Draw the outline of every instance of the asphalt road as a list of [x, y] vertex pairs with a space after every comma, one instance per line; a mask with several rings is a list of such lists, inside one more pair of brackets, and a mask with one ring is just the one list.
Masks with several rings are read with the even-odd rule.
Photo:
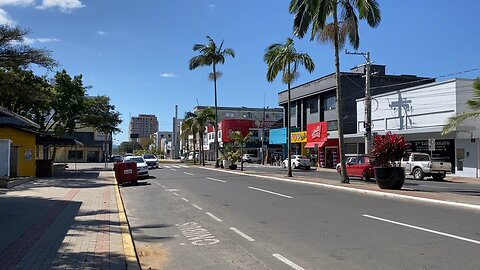
[[238, 269], [476, 269], [480, 269], [480, 213], [459, 208], [443, 207], [416, 202], [391, 199], [325, 189], [302, 184], [269, 180], [171, 164], [150, 172], [154, 177], [142, 182], [139, 186], [122, 187], [121, 191], [135, 242], [144, 269]]
[[[480, 184], [470, 183], [463, 183], [444, 181], [434, 181], [430, 178], [425, 178], [425, 180], [415, 180], [408, 176], [403, 189], [408, 189], [421, 191], [438, 192], [447, 192], [455, 194], [478, 196], [480, 195]], [[309, 170], [299, 169], [293, 169], [293, 175], [312, 177], [316, 177], [331, 180], [332, 182], [338, 182], [340, 178], [338, 173], [333, 170], [331, 171], [317, 171], [313, 169]], [[244, 166], [245, 170], [249, 172], [255, 172], [273, 174], [280, 176], [287, 176], [287, 169], [276, 166], [264, 166], [256, 164], [251, 164], [245, 163]], [[376, 185], [375, 181], [373, 180], [366, 182], [357, 177], [351, 177], [351, 182], [363, 183], [365, 184]]]

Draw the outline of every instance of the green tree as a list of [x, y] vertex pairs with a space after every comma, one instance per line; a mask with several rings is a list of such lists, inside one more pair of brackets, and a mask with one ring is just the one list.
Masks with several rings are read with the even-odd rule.
[[314, 70], [315, 66], [313, 61], [307, 53], [298, 53], [295, 48], [293, 40], [288, 37], [285, 44], [277, 43], [270, 45], [266, 50], [264, 56], [264, 60], [268, 67], [266, 77], [269, 82], [274, 81], [278, 74], [282, 71], [282, 82], [286, 83], [288, 88], [287, 121], [287, 132], [288, 162], [288, 176], [292, 178], [291, 155], [291, 137], [290, 133], [291, 103], [291, 84], [298, 75], [297, 67], [300, 65], [304, 66], [310, 73]]
[[442, 131], [442, 135], [446, 134], [450, 132], [457, 127], [462, 123], [468, 120], [473, 119], [480, 117], [480, 76], [473, 82], [473, 98], [468, 100], [466, 104], [473, 111], [469, 112], [464, 112], [451, 117], [449, 119], [446, 125]]
[[51, 52], [45, 49], [36, 49], [22, 43], [27, 35], [31, 32], [18, 26], [0, 25], [0, 68], [16, 68], [21, 67], [25, 68], [30, 65], [33, 64], [43, 67], [52, 68], [58, 65], [56, 61], [51, 58]]
[[231, 133], [229, 137], [230, 139], [234, 140], [234, 143], [240, 148], [240, 152], [241, 158], [240, 157], [241, 167], [241, 171], [243, 171], [243, 163], [244, 148], [246, 144], [249, 140], [252, 133], [250, 132], [246, 135], [244, 137], [240, 131], [235, 131]]
[[[341, 183], [349, 183], [349, 179], [346, 172], [345, 161], [342, 99], [339, 49], [344, 47], [347, 39], [354, 49], [358, 49], [359, 45], [358, 19], [365, 19], [370, 27], [374, 27], [378, 26], [381, 20], [381, 16], [379, 6], [376, 0], [291, 0], [289, 8], [290, 13], [294, 14], [293, 33], [302, 39], [311, 27], [311, 41], [316, 37], [321, 42], [334, 43], [335, 55], [337, 102], [338, 126], [341, 168], [342, 173], [341, 178]], [[328, 17], [333, 17], [331, 22], [326, 21]]]
[[126, 153], [134, 153], [134, 150], [144, 150], [138, 142], [133, 142], [125, 141], [121, 143], [118, 148], [118, 152], [122, 155], [123, 155]]
[[202, 66], [212, 66], [213, 72], [209, 74], [209, 78], [213, 80], [214, 84], [215, 108], [215, 123], [214, 127], [215, 133], [215, 143], [214, 141], [215, 153], [216, 167], [219, 167], [218, 160], [218, 118], [217, 95], [217, 80], [221, 74], [221, 73], [216, 70], [216, 66], [220, 64], [224, 64], [226, 56], [230, 56], [234, 58], [235, 54], [234, 50], [229, 48], [223, 49], [223, 40], [219, 47], [210, 36], [207, 36], [208, 43], [207, 45], [201, 44], [195, 44], [192, 49], [200, 54], [190, 59], [189, 64], [189, 69], [192, 70]]
[[205, 166], [205, 157], [203, 144], [205, 127], [208, 125], [215, 125], [215, 115], [214, 111], [211, 107], [207, 107], [199, 112], [196, 116], [196, 123], [198, 127], [198, 132], [200, 144], [199, 146], [201, 155], [200, 156], [201, 160], [199, 161], [203, 163], [203, 166]]
[[198, 132], [198, 127], [196, 118], [196, 114], [195, 114], [191, 112], [187, 112], [185, 115], [184, 120], [182, 123], [182, 129], [185, 134], [187, 134], [187, 139], [188, 141], [188, 136], [190, 133], [193, 137], [193, 142], [192, 140], [193, 148], [193, 161], [195, 166], [196, 164], [196, 140]]
[[122, 123], [120, 112], [115, 111], [115, 106], [110, 103], [110, 98], [106, 96], [98, 96], [86, 98], [84, 106], [84, 111], [81, 115], [79, 120], [82, 126], [87, 127], [91, 127], [100, 132], [107, 134], [113, 133], [117, 133], [121, 131], [118, 126]]

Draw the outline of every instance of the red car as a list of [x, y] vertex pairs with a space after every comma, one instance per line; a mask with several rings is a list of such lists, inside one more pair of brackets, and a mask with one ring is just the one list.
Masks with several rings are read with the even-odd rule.
[[[347, 175], [353, 177], [359, 177], [363, 179], [361, 180], [368, 181], [372, 178], [374, 178], [374, 169], [375, 163], [374, 159], [367, 156], [360, 156], [358, 157], [351, 157], [347, 159], [346, 165]], [[341, 171], [340, 167], [338, 167], [337, 170], [340, 174]]]

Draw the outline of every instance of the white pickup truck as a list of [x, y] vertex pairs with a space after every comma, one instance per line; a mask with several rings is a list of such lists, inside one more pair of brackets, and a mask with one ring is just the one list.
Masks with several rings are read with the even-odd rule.
[[254, 163], [260, 163], [260, 159], [259, 158], [254, 156], [250, 154], [244, 154], [242, 157], [243, 162]]
[[418, 180], [422, 180], [426, 177], [431, 176], [434, 180], [441, 181], [444, 179], [447, 173], [451, 173], [451, 163], [447, 162], [436, 161], [432, 161], [429, 155], [424, 153], [418, 153], [414, 152], [409, 155], [408, 159], [401, 159], [401, 165], [405, 170], [405, 175], [412, 175], [414, 179]]

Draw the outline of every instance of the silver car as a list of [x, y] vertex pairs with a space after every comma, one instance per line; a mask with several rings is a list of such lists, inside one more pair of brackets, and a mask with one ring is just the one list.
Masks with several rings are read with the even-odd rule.
[[[296, 169], [297, 168], [304, 168], [307, 170], [309, 170], [311, 166], [311, 162], [309, 158], [301, 155], [292, 155], [291, 158], [291, 166]], [[285, 159], [282, 164], [283, 168], [286, 168], [288, 165], [288, 159]]]

